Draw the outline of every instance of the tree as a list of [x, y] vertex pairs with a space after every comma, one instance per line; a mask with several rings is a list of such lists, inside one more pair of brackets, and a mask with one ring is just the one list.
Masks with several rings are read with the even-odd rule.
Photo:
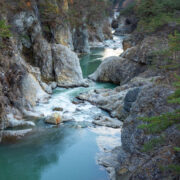
[[6, 20], [0, 20], [0, 38], [6, 38], [11, 37], [11, 33], [9, 29], [11, 27], [7, 25], [5, 21]]

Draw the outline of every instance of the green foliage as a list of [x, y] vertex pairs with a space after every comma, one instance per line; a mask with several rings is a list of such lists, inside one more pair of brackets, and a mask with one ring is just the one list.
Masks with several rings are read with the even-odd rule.
[[103, 0], [73, 0], [73, 2], [74, 3], [70, 4], [69, 9], [68, 16], [69, 14], [69, 20], [72, 26], [77, 26], [81, 25], [85, 22], [87, 24], [91, 26], [94, 22], [99, 22], [101, 21], [111, 13], [111, 9], [112, 5], [110, 2], [111, 1]]
[[134, 1], [133, 3], [129, 4], [126, 8], [121, 11], [121, 15], [129, 15], [134, 14], [134, 12], [136, 4]]
[[65, 0], [44, 0], [39, 2], [40, 16], [41, 20], [45, 26], [55, 26], [57, 24], [64, 24], [67, 20], [67, 13], [64, 6], [65, 6], [64, 1]]
[[177, 88], [173, 95], [172, 94], [169, 98], [169, 102], [168, 100], [169, 103], [180, 104], [180, 79], [179, 77], [177, 77], [179, 80], [178, 82], [174, 83], [174, 86]]
[[163, 114], [159, 116], [156, 116], [148, 118], [148, 117], [146, 118], [142, 118], [143, 121], [147, 123], [145, 124], [143, 124], [139, 126], [140, 129], [144, 129], [146, 133], [151, 133], [149, 134], [153, 133], [152, 134], [160, 133], [165, 130], [169, 127], [180, 122], [180, 110], [177, 110], [177, 111], [170, 113]]
[[169, 37], [169, 42], [170, 50], [171, 52], [175, 52], [176, 53], [180, 51], [180, 45], [179, 47], [180, 43], [180, 33], [177, 32], [179, 31], [175, 31], [174, 34], [170, 34]]
[[174, 150], [178, 152], [180, 152], [180, 147], [174, 147]]
[[171, 170], [177, 174], [180, 174], [180, 165], [179, 165], [172, 164], [168, 166], [167, 169]]
[[162, 145], [160, 144], [164, 143], [165, 140], [163, 136], [162, 136], [158, 138], [155, 138], [144, 144], [142, 150], [144, 152], [149, 152], [153, 150], [157, 145]]
[[4, 20], [0, 20], [0, 37], [3, 38], [7, 38], [11, 37], [11, 33], [9, 29], [11, 27], [9, 26], [8, 26]]
[[[159, 116], [149, 117], [143, 118], [139, 118], [145, 122], [146, 123], [139, 126], [138, 126], [139, 128], [144, 130], [146, 133], [151, 134], [162, 134], [162, 132], [166, 130], [169, 127], [175, 124], [177, 125], [177, 128], [179, 128], [180, 118], [180, 109], [177, 110], [173, 112], [163, 114]], [[144, 152], [148, 152], [154, 149], [154, 147], [163, 143], [163, 138], [165, 138], [161, 136], [160, 138], [156, 138], [151, 140], [143, 145], [143, 149], [142, 149]], [[180, 100], [179, 102], [180, 96], [180, 78], [178, 75], [177, 77], [178, 81], [175, 83], [176, 89], [176, 91], [168, 98], [170, 103], [179, 104], [180, 104]], [[179, 147], [175, 147], [174, 150], [179, 152], [180, 150], [180, 148]], [[178, 169], [174, 168], [177, 166], [173, 166], [171, 167], [175, 170], [174, 171]]]
[[177, 18], [176, 15], [176, 11], [179, 10], [180, 10], [180, 1], [178, 0], [141, 0], [136, 3], [136, 13], [139, 18], [138, 29], [144, 31], [150, 32], [154, 31], [160, 27], [170, 22], [174, 22], [178, 23], [180, 22], [180, 18]]
[[[157, 51], [154, 51], [151, 55], [153, 58], [151, 62], [151, 66], [155, 67], [156, 68], [162, 69], [166, 71], [167, 70], [176, 70], [180, 68], [180, 34], [176, 29], [176, 31], [168, 36], [168, 48]], [[164, 60], [160, 62], [160, 64], [159, 65], [157, 59], [159, 58]], [[159, 44], [159, 42], [156, 43]]]

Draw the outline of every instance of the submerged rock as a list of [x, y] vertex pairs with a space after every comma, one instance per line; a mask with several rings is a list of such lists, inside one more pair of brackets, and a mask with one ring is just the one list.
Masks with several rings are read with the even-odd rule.
[[53, 111], [63, 111], [63, 108], [59, 107], [55, 107], [54, 109], [53, 107]]
[[56, 113], [54, 113], [50, 116], [45, 118], [45, 122], [49, 124], [52, 124], [57, 125], [61, 123], [61, 118], [60, 114]]
[[23, 137], [32, 131], [32, 129], [26, 129], [22, 130], [6, 130], [2, 131], [2, 142], [13, 142]]

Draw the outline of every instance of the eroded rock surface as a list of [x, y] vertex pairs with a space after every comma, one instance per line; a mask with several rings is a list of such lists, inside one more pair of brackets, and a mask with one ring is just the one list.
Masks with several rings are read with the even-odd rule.
[[114, 56], [115, 57], [110, 57], [104, 60], [98, 68], [93, 74], [89, 76], [89, 78], [96, 81], [107, 82], [111, 82], [117, 84], [121, 84], [127, 82], [145, 70], [145, 67], [142, 65], [138, 63], [131, 61], [128, 59], [123, 58]]
[[55, 77], [58, 84], [58, 86], [63, 86], [68, 87], [79, 86], [83, 84], [82, 70], [81, 70], [79, 62], [79, 59], [76, 54], [66, 47], [62, 45], [58, 44], [54, 44], [52, 48], [54, 63], [54, 65]]

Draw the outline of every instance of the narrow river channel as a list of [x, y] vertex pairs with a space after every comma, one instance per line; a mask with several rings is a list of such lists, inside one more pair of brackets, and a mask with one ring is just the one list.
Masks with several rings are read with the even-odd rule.
[[[34, 120], [36, 126], [31, 134], [23, 138], [12, 144], [2, 144], [0, 147], [0, 180], [109, 180], [108, 174], [104, 168], [98, 165], [97, 161], [98, 157], [106, 150], [110, 150], [121, 144], [120, 135], [120, 129], [115, 129], [106, 127], [96, 126], [91, 123], [94, 118], [99, 115], [102, 114], [109, 116], [108, 113], [87, 102], [77, 104], [73, 104], [73, 99], [79, 94], [93, 89], [104, 88], [114, 88], [115, 85], [107, 83], [99, 83], [91, 82], [88, 88], [81, 87], [68, 89], [62, 88], [56, 88], [53, 93], [52, 97], [49, 99], [48, 103], [40, 104], [36, 107], [36, 111], [46, 116], [52, 114], [54, 107], [61, 107], [63, 110], [63, 115], [68, 119], [73, 120], [56, 126], [46, 125], [42, 119]], [[108, 56], [118, 56], [122, 51], [122, 38], [114, 36], [113, 40], [104, 41], [104, 47], [93, 47], [90, 54], [81, 56], [80, 59], [81, 66], [84, 78], [95, 71], [101, 62]]]

